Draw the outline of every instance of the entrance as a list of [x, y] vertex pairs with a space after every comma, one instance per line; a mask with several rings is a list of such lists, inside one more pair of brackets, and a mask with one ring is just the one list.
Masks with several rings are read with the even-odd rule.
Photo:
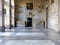
[[27, 18], [27, 21], [28, 27], [32, 27], [32, 18]]
[[32, 27], [32, 18], [27, 18], [27, 22], [26, 27]]

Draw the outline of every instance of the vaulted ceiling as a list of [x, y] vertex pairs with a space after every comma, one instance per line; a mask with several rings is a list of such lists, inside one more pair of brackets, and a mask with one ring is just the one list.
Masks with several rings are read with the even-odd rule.
[[15, 2], [16, 4], [22, 2], [22, 1], [26, 2], [30, 1], [31, 2], [37, 2], [43, 4], [45, 4], [43, 3], [47, 0], [15, 0]]

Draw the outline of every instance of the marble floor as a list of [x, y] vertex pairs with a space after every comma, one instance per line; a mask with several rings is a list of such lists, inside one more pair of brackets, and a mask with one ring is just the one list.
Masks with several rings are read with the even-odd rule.
[[3, 40], [5, 41], [1, 41], [0, 44], [1, 45], [55, 45], [55, 43], [53, 41], [49, 40]]
[[60, 45], [60, 33], [53, 31], [55, 30], [49, 29], [45, 29], [42, 27], [38, 28], [34, 28], [28, 27], [30, 28], [24, 27], [20, 26], [22, 27], [11, 28], [13, 29], [5, 29], [5, 32], [0, 32], [0, 45]]

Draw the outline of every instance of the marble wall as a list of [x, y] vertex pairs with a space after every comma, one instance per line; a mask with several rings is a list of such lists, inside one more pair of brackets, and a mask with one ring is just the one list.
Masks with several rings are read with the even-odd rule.
[[49, 9], [48, 13], [49, 15], [48, 19], [49, 17], [48, 22], [48, 27], [56, 31], [59, 31], [58, 26], [58, 0], [54, 0], [54, 3], [51, 4], [51, 0], [50, 0], [49, 5], [48, 11]]
[[58, 12], [59, 10], [58, 15], [59, 13], [58, 17], [59, 21], [58, 19], [59, 26], [58, 24], [59, 28], [59, 32], [60, 30], [60, 0], [58, 0]]

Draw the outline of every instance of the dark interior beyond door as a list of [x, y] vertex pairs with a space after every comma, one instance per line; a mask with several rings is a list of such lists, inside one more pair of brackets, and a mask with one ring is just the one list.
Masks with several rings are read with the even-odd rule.
[[26, 27], [32, 27], [32, 18], [27, 18], [27, 23]]

